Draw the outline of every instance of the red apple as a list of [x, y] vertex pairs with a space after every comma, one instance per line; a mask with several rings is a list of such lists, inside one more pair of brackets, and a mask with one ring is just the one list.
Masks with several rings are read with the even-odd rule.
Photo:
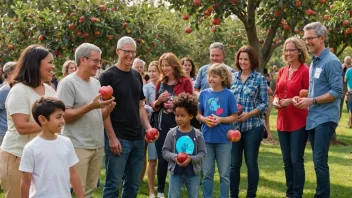
[[183, 20], [188, 20], [189, 19], [189, 15], [188, 14], [184, 14], [183, 16]]
[[153, 128], [150, 129], [146, 131], [146, 135], [145, 135], [147, 140], [149, 141], [153, 141], [156, 140], [157, 136], [158, 136], [159, 132], [157, 129]]
[[99, 6], [102, 11], [106, 11], [106, 9], [107, 9], [105, 5], [101, 5]]
[[98, 22], [97, 21], [95, 17], [94, 17], [93, 17], [90, 19], [92, 23]]
[[114, 36], [113, 35], [109, 35], [107, 36], [108, 40], [113, 40]]
[[86, 16], [81, 16], [79, 19], [80, 24], [81, 23], [86, 20], [85, 17]]
[[128, 23], [126, 22], [125, 23], [124, 21], [123, 26], [125, 29], [128, 25]]
[[216, 25], [220, 25], [221, 21], [221, 19], [219, 18], [213, 18], [212, 20], [212, 24]]
[[112, 98], [113, 92], [113, 90], [111, 86], [102, 86], [99, 90], [100, 95], [101, 93], [101, 98], [104, 100], [108, 100]]
[[79, 36], [83, 35], [82, 34], [82, 32], [80, 31], [76, 31], [76, 35]]
[[325, 15], [323, 16], [324, 20], [329, 20], [329, 15]]
[[39, 41], [43, 41], [44, 40], [44, 36], [43, 35], [39, 35], [38, 39]]
[[240, 0], [232, 0], [232, 4], [236, 5], [239, 1]]
[[349, 25], [349, 21], [348, 20], [344, 20], [342, 24], [344, 26], [348, 26]]
[[176, 158], [177, 158], [177, 161], [181, 164], [185, 162], [187, 160], [188, 156], [185, 152], [182, 152], [178, 154]]
[[72, 31], [76, 29], [76, 25], [72, 23], [68, 25], [70, 26], [68, 27], [70, 31], [71, 29]]
[[95, 35], [100, 35], [100, 31], [96, 30], [98, 31], [95, 31]]
[[306, 89], [302, 89], [299, 93], [299, 97], [303, 98], [304, 97], [308, 97], [308, 90]]
[[14, 49], [14, 46], [12, 44], [8, 44], [8, 49], [10, 50]]
[[299, 7], [300, 7], [302, 3], [300, 1], [296, 1], [296, 6]]
[[320, 0], [321, 5], [322, 4], [325, 4], [326, 2], [326, 0]]
[[185, 30], [186, 33], [189, 34], [193, 31], [192, 30], [191, 27], [187, 27]]
[[243, 110], [242, 105], [238, 104], [237, 105], [238, 112], [242, 112]]
[[275, 10], [277, 11], [274, 11], [274, 16], [277, 17], [281, 16], [281, 14], [279, 10]]
[[199, 0], [193, 0], [193, 4], [196, 6], [200, 6], [201, 5], [201, 1]]
[[229, 130], [227, 134], [227, 137], [230, 142], [238, 142], [241, 138], [241, 134], [239, 130]]
[[210, 16], [211, 15], [211, 11], [208, 9], [204, 11], [204, 15], [206, 16]]

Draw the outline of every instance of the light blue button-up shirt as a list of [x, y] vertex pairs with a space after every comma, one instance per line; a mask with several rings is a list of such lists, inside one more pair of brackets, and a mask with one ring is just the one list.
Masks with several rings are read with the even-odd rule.
[[334, 101], [328, 103], [320, 104], [312, 104], [309, 108], [309, 113], [308, 113], [306, 129], [309, 130], [313, 129], [319, 125], [323, 123], [329, 122], [333, 122], [338, 123], [340, 116], [340, 99], [343, 95], [342, 76], [342, 68], [341, 63], [337, 57], [327, 48], [317, 57], [313, 56], [312, 61], [310, 68], [309, 90], [308, 97], [312, 98], [320, 96], [326, 93], [330, 93], [335, 99]]

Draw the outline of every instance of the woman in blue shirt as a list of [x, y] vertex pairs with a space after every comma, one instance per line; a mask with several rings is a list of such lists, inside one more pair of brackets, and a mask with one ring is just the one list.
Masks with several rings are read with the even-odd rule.
[[260, 144], [264, 134], [264, 114], [268, 106], [267, 82], [263, 75], [255, 71], [259, 66], [259, 61], [258, 56], [254, 48], [250, 46], [243, 46], [237, 51], [235, 58], [235, 66], [239, 71], [234, 74], [231, 89], [236, 98], [237, 104], [242, 105], [243, 113], [238, 116], [237, 120], [232, 127], [241, 131], [242, 136], [240, 141], [232, 143], [232, 150], [230, 176], [230, 185], [231, 197], [238, 197], [240, 180], [240, 170], [242, 163], [243, 152], [248, 172], [248, 177], [247, 198], [256, 197], [256, 193], [259, 179], [258, 156]]

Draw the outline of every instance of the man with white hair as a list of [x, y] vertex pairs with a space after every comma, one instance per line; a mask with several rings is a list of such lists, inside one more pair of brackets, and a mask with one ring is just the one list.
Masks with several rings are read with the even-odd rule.
[[1, 84], [0, 93], [0, 145], [2, 144], [3, 138], [8, 128], [7, 121], [7, 114], [5, 106], [5, 102], [8, 94], [10, 90], [10, 87], [7, 82], [11, 77], [14, 70], [16, 66], [16, 62], [7, 62], [4, 66], [3, 68], [4, 80], [3, 84]]
[[140, 73], [143, 81], [143, 85], [147, 84], [146, 83], [145, 79], [144, 78], [145, 67], [146, 63], [141, 59], [139, 58], [135, 58], [133, 62], [132, 67], [134, 69]]
[[89, 43], [83, 43], [75, 50], [75, 59], [77, 66], [77, 71], [67, 76], [60, 81], [57, 92], [58, 98], [64, 102], [66, 108], [64, 118], [66, 122], [62, 134], [70, 138], [74, 146], [75, 151], [80, 161], [75, 165], [80, 179], [85, 198], [90, 198], [96, 189], [100, 174], [101, 166], [104, 155], [104, 129], [103, 122], [109, 115], [115, 106], [114, 99], [103, 101], [100, 98], [99, 90], [101, 86], [98, 80], [94, 78], [101, 65], [101, 51], [99, 47]]
[[140, 74], [131, 67], [136, 55], [136, 43], [131, 37], [123, 36], [117, 43], [116, 53], [119, 58], [116, 64], [105, 71], [100, 77], [100, 81], [103, 86], [112, 86], [116, 104], [116, 108], [112, 111], [110, 115], [104, 122], [106, 132], [105, 136], [106, 168], [106, 181], [103, 190], [103, 198], [114, 198], [118, 196], [121, 182], [123, 179], [122, 197], [137, 197], [144, 160], [144, 153], [145, 141], [143, 128], [147, 130], [151, 128], [148, 119], [146, 111], [143, 105], [143, 101], [145, 97], [143, 93], [143, 82]]

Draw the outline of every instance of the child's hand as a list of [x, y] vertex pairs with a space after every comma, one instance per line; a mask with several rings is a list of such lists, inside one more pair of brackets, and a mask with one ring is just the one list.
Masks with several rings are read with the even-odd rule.
[[208, 127], [212, 127], [215, 126], [215, 122], [216, 122], [214, 117], [212, 116], [207, 116], [209, 117], [205, 117], [205, 123]]
[[175, 160], [178, 166], [179, 165], [181, 167], [185, 167], [191, 162], [191, 158], [188, 154], [188, 158], [181, 164], [177, 161], [177, 157], [176, 156]]
[[213, 121], [213, 126], [215, 126], [221, 123], [222, 123], [222, 117], [217, 116], [213, 114], [212, 113]]

